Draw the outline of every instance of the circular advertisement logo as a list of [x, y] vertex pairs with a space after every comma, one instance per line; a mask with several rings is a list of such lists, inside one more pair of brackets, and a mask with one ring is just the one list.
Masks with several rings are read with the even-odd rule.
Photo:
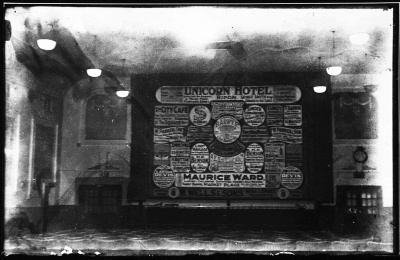
[[175, 187], [173, 187], [168, 190], [168, 194], [171, 198], [175, 198], [179, 196], [180, 192], [179, 194], [179, 189]]
[[255, 143], [251, 143], [247, 148], [245, 154], [245, 159], [246, 163], [245, 164], [249, 172], [254, 173], [258, 173], [262, 168], [264, 164], [264, 152], [261, 146]]
[[203, 126], [207, 124], [210, 120], [211, 116], [211, 114], [209, 110], [206, 106], [200, 105], [193, 107], [190, 113], [190, 119], [193, 124], [197, 126]]
[[190, 164], [192, 168], [195, 172], [203, 172], [207, 169], [209, 162], [209, 153], [208, 149], [206, 145], [202, 143], [197, 143], [192, 147], [191, 151], [190, 160]]
[[298, 168], [290, 166], [285, 168], [284, 169], [281, 174], [281, 185], [288, 189], [296, 189], [301, 186], [301, 185], [303, 182], [303, 175], [301, 171]]
[[266, 114], [265, 113], [264, 109], [260, 106], [256, 105], [252, 105], [245, 110], [244, 119], [246, 123], [250, 126], [258, 126], [264, 123]]
[[289, 192], [286, 188], [282, 188], [278, 190], [278, 197], [281, 199], [285, 199], [289, 197]]
[[241, 127], [237, 119], [234, 118], [229, 116], [225, 116], [220, 118], [216, 121], [216, 122], [214, 126], [214, 134], [219, 141], [223, 143], [231, 143], [237, 140], [239, 137], [241, 133]]
[[175, 175], [173, 171], [170, 166], [162, 165], [155, 169], [153, 175], [153, 180], [156, 185], [161, 188], [167, 188], [169, 187], [174, 183], [175, 179]]

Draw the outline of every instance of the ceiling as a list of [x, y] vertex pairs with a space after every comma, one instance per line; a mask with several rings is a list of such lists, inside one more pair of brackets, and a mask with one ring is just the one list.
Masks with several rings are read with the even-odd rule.
[[[113, 75], [117, 76], [135, 74], [179, 73], [252, 72], [292, 72], [323, 71], [330, 64], [341, 64], [344, 74], [368, 74], [379, 73], [392, 68], [393, 22], [393, 9], [368, 7], [364, 4], [353, 8], [322, 8], [318, 7], [300, 8], [293, 7], [277, 8], [232, 7], [176, 6], [159, 8], [129, 7], [85, 7], [7, 6], [5, 18], [11, 22], [12, 31], [11, 44], [18, 61], [22, 63], [35, 74], [50, 72], [66, 76], [75, 83], [86, 77], [86, 69], [96, 67], [108, 70]], [[371, 35], [369, 41], [363, 45], [354, 45], [349, 42], [349, 35], [365, 31]], [[35, 40], [40, 38], [50, 38], [57, 41], [57, 47], [51, 51], [44, 51], [38, 48]], [[208, 49], [204, 47], [216, 42], [227, 42], [230, 49]]]

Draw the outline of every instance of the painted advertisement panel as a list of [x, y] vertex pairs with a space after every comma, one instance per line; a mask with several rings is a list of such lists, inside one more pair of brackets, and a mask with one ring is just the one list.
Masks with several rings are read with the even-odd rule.
[[169, 164], [170, 152], [171, 148], [169, 144], [154, 144], [154, 165], [167, 165]]
[[197, 126], [203, 126], [207, 124], [210, 120], [211, 116], [211, 114], [207, 106], [199, 105], [194, 107], [193, 107], [191, 111], [190, 112], [190, 119], [193, 124]]
[[[285, 165], [285, 144], [283, 143], [267, 143], [264, 145], [265, 157], [265, 171], [266, 173], [275, 174], [280, 174], [283, 169], [284, 169]], [[271, 178], [275, 177], [271, 174]]]
[[161, 106], [155, 106], [155, 110], [154, 123], [155, 126], [187, 126], [189, 123], [189, 107], [187, 106], [173, 105], [165, 105]]
[[286, 188], [276, 189], [261, 189], [239, 188], [226, 189], [222, 188], [193, 188], [173, 187], [169, 189], [153, 189], [153, 196], [167, 196], [172, 197], [171, 190], [175, 190], [174, 198], [178, 197], [181, 198], [241, 198], [245, 199], [252, 198], [275, 199], [279, 198], [283, 199], [292, 198], [302, 198], [303, 194], [302, 190], [291, 190], [290, 192]]
[[190, 158], [188, 157], [171, 157], [170, 160], [170, 165], [174, 172], [189, 172], [190, 170]]
[[191, 151], [190, 160], [190, 164], [192, 168], [195, 172], [204, 172], [207, 168], [209, 164], [209, 153], [208, 149], [206, 145], [202, 143], [197, 143], [192, 147]]
[[212, 101], [244, 101], [249, 104], [260, 104], [283, 103], [293, 103], [301, 99], [301, 91], [297, 86], [287, 85], [275, 85], [273, 86], [162, 86], [157, 90], [156, 95], [158, 102], [165, 104], [208, 104]]
[[269, 137], [268, 131], [267, 127], [262, 125], [257, 127], [247, 126], [246, 125], [242, 127], [242, 131], [240, 139], [244, 142], [259, 142], [264, 143], [268, 141]]
[[189, 143], [198, 142], [207, 142], [205, 143], [212, 142], [214, 139], [214, 133], [212, 128], [210, 125], [202, 126], [193, 126], [193, 125], [188, 127], [187, 136], [187, 140]]
[[245, 110], [244, 117], [246, 123], [250, 126], [259, 126], [264, 123], [266, 114], [265, 113], [264, 109], [261, 106], [257, 105], [251, 105]]
[[283, 107], [280, 105], [268, 105], [267, 108], [266, 118], [267, 122], [266, 121], [267, 126], [282, 126], [283, 124]]
[[217, 140], [223, 143], [231, 143], [238, 139], [241, 133], [241, 127], [238, 120], [233, 117], [228, 116], [224, 116], [224, 117], [219, 118], [216, 122], [214, 126], [214, 133]]
[[297, 166], [302, 166], [303, 155], [302, 150], [303, 149], [301, 144], [290, 144], [286, 145], [286, 165], [289, 166], [294, 166], [299, 167]]
[[186, 142], [172, 142], [171, 145], [171, 150], [170, 152], [171, 156], [185, 156], [189, 157], [190, 155], [190, 144]]
[[169, 188], [174, 183], [175, 179], [175, 174], [171, 168], [172, 167], [168, 166], [163, 165], [156, 168], [153, 173], [153, 178], [154, 184], [161, 188]]
[[209, 173], [196, 174], [192, 173], [177, 173], [176, 178], [175, 187], [211, 187], [230, 188], [234, 187], [239, 188], [261, 188], [265, 187], [265, 174], [256, 174], [234, 173], [225, 173], [221, 174]]
[[154, 142], [157, 143], [175, 142], [178, 141], [186, 141], [186, 139], [184, 135], [185, 131], [185, 127], [170, 127], [168, 128], [154, 128]]
[[271, 127], [271, 136], [269, 140], [271, 142], [281, 142], [298, 144], [303, 142], [302, 137], [302, 129], [300, 128], [295, 128], [297, 129], [292, 128], [280, 127]]
[[252, 173], [256, 173], [260, 172], [264, 165], [264, 152], [262, 148], [259, 144], [253, 143], [247, 147], [245, 154], [245, 164], [248, 171]]
[[241, 120], [243, 117], [243, 106], [244, 102], [211, 102], [212, 108], [212, 118], [215, 119], [215, 120], [224, 115], [229, 115], [234, 117], [238, 120]]
[[233, 143], [225, 144], [218, 141], [214, 141], [209, 147], [211, 152], [212, 151], [215, 154], [221, 156], [229, 157], [230, 156], [234, 156], [244, 152], [245, 148], [245, 146], [238, 140], [234, 142]]
[[297, 167], [303, 167], [303, 107], [299, 103], [293, 104], [301, 99], [301, 92], [298, 87], [290, 85], [278, 85], [274, 86], [164, 86], [157, 89], [156, 98], [160, 103], [154, 106], [154, 168], [151, 194], [157, 197], [180, 198], [202, 198], [211, 197], [270, 199], [303, 198], [303, 173]]
[[209, 170], [213, 172], [243, 172], [245, 168], [244, 165], [244, 154], [242, 153], [238, 155], [231, 157], [225, 157], [219, 156], [211, 152], [210, 157], [210, 163]]
[[277, 192], [273, 190], [263, 189], [253, 189], [239, 188], [241, 189], [234, 188], [230, 189], [218, 188], [180, 188], [180, 196], [190, 198], [195, 197], [208, 198], [206, 197], [228, 198], [226, 197], [233, 198], [278, 198]]
[[284, 125], [287, 126], [301, 126], [302, 124], [302, 106], [300, 105], [286, 105], [284, 108]]
[[298, 168], [290, 166], [291, 167], [287, 167], [282, 171], [281, 176], [281, 185], [290, 190], [299, 188], [303, 182], [303, 175], [301, 171]]

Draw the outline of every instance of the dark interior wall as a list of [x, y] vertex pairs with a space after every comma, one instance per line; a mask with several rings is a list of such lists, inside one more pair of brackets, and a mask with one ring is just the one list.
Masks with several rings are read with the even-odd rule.
[[[303, 153], [305, 160], [304, 164], [309, 175], [306, 179], [304, 187], [305, 198], [326, 202], [333, 202], [332, 151], [331, 98], [329, 77], [324, 73], [255, 73], [251, 74], [237, 73], [216, 75], [212, 78], [202, 74], [182, 74], [132, 75], [132, 94], [135, 100], [132, 105], [132, 153], [131, 182], [128, 194], [128, 201], [141, 200], [152, 197], [152, 189], [154, 185], [152, 179], [154, 169], [153, 162], [154, 155], [153, 150], [154, 106], [158, 103], [155, 97], [156, 90], [162, 86], [235, 86], [294, 85], [299, 87], [303, 93], [300, 101], [304, 108], [305, 113], [303, 121], [304, 125], [307, 129], [304, 133], [304, 149], [308, 152]], [[314, 85], [325, 85], [329, 87], [325, 94], [317, 94], [312, 90]]]

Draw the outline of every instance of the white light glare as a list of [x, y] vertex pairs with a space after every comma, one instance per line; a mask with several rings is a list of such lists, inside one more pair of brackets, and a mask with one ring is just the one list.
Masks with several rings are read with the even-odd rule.
[[324, 93], [325, 92], [327, 87], [325, 86], [314, 86], [314, 92], [319, 93]]
[[127, 90], [118, 90], [116, 93], [118, 97], [119, 97], [123, 98], [128, 96], [129, 95], [129, 91]]
[[327, 73], [330, 75], [334, 76], [339, 75], [342, 71], [342, 67], [338, 66], [332, 66], [334, 67], [330, 67], [326, 68]]
[[56, 44], [56, 42], [52, 40], [48, 39], [38, 39], [37, 41], [37, 45], [38, 45], [40, 49], [47, 50], [53, 50], [55, 48]]
[[350, 35], [349, 38], [351, 43], [357, 45], [361, 45], [367, 43], [369, 39], [369, 34], [367, 33], [355, 33], [357, 34]]
[[99, 69], [89, 69], [88, 68], [87, 73], [90, 77], [99, 77], [101, 75], [102, 71]]

